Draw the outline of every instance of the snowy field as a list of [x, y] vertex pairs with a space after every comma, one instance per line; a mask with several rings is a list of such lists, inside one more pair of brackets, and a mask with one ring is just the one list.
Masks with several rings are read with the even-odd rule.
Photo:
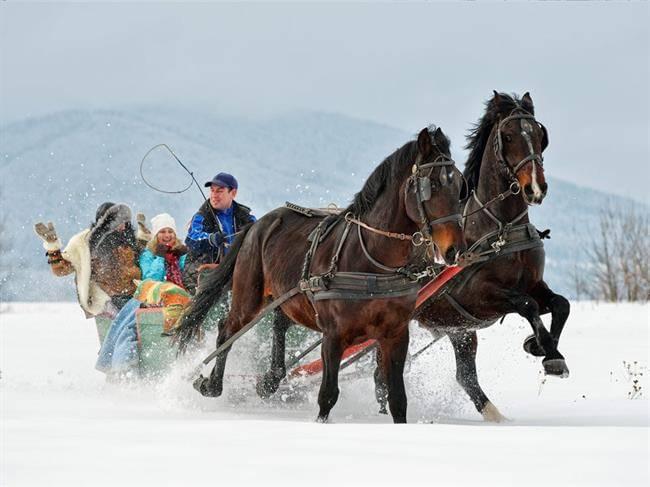
[[[342, 382], [341, 396], [327, 425], [313, 423], [317, 410], [315, 388], [300, 401], [262, 400], [255, 395], [253, 382], [245, 377], [252, 367], [247, 357], [261, 353], [253, 336], [233, 348], [223, 397], [215, 400], [200, 397], [182, 376], [191, 364], [180, 364], [164, 381], [130, 386], [110, 384], [94, 368], [98, 342], [94, 326], [74, 304], [13, 304], [0, 315], [1, 424], [0, 429], [0, 484], [4, 486], [43, 485], [300, 485], [545, 485], [649, 485], [648, 331], [650, 306], [575, 303], [560, 346], [571, 371], [571, 378], [543, 380], [540, 361], [524, 354], [520, 345], [531, 329], [521, 318], [513, 317], [479, 334], [478, 372], [484, 390], [509, 421], [502, 424], [486, 424], [456, 384], [453, 351], [445, 338], [415, 360], [407, 376], [410, 425], [393, 425], [389, 417], [377, 415], [371, 379]], [[413, 329], [411, 353], [429, 340], [425, 331]], [[642, 397], [633, 399], [635, 378]]]

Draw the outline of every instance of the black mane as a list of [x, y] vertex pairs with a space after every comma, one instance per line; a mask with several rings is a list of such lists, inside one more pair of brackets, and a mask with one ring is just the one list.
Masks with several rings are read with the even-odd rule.
[[467, 137], [468, 144], [464, 148], [471, 150], [463, 173], [467, 181], [468, 189], [467, 197], [471, 191], [477, 187], [478, 183], [483, 154], [486, 148], [487, 142], [493, 127], [499, 116], [505, 117], [516, 108], [522, 108], [534, 116], [534, 107], [530, 104], [522, 100], [514, 94], [510, 95], [503, 93], [499, 93], [499, 100], [497, 104], [494, 96], [485, 103], [486, 109], [485, 114], [474, 126]]
[[[350, 206], [340, 214], [344, 215], [349, 212], [360, 218], [366, 215], [373, 207], [387, 186], [394, 181], [400, 181], [406, 173], [410, 174], [410, 168], [414, 163], [418, 153], [417, 140], [411, 140], [387, 157], [371, 174], [360, 191], [356, 193]], [[450, 141], [445, 135], [443, 140], [435, 140], [436, 125], [430, 125], [428, 129], [433, 145], [440, 153], [450, 156]]]

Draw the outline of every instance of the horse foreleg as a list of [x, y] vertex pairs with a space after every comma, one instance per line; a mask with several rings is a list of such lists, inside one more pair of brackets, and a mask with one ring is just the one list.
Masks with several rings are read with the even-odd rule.
[[[542, 312], [547, 311], [551, 312], [552, 318], [550, 332], [557, 347], [563, 329], [570, 313], [570, 303], [566, 298], [550, 290], [545, 282], [541, 281], [532, 294], [538, 303]], [[524, 342], [524, 348], [526, 352], [536, 356], [544, 356], [544, 350], [539, 347], [534, 335], [526, 338]]]
[[336, 403], [339, 395], [338, 378], [340, 363], [344, 347], [339, 336], [326, 334], [325, 333], [321, 347], [321, 356], [323, 364], [323, 373], [321, 385], [318, 396], [319, 412], [317, 419], [318, 422], [327, 422], [331, 410]]
[[381, 351], [381, 356], [382, 368], [385, 372], [388, 389], [388, 402], [390, 410], [394, 423], [406, 423], [407, 403], [407, 398], [405, 389], [403, 373], [408, 350], [409, 336], [408, 326], [400, 336], [393, 340], [380, 340], [379, 343]]
[[458, 383], [465, 391], [468, 395], [478, 411], [486, 421], [493, 422], [501, 422], [506, 419], [493, 404], [486, 395], [479, 384], [477, 375], [476, 366], [477, 338], [476, 331], [453, 333], [448, 334], [450, 340], [454, 350], [456, 362], [456, 378]]
[[386, 377], [381, 364], [381, 351], [378, 347], [375, 352], [376, 366], [374, 373], [375, 391], [375, 396], [376, 400], [379, 405], [379, 414], [387, 414], [388, 394], [388, 388], [386, 380]]
[[263, 398], [268, 398], [276, 392], [282, 380], [286, 374], [285, 356], [286, 346], [286, 334], [292, 323], [288, 317], [280, 310], [276, 310], [274, 314], [274, 319], [272, 327], [273, 339], [271, 353], [271, 364], [268, 372], [258, 379], [256, 390], [259, 396]]
[[549, 332], [544, 326], [539, 313], [539, 306], [535, 300], [530, 296], [517, 294], [509, 297], [510, 303], [518, 313], [529, 321], [535, 335], [537, 343], [544, 351], [544, 358], [543, 362], [544, 370], [547, 375], [559, 376], [563, 378], [568, 377], [569, 373], [569, 369], [566, 365], [564, 358], [557, 349], [557, 345]]

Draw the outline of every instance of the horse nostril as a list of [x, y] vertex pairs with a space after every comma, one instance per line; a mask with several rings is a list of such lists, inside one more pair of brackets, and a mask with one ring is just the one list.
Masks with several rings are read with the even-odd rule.
[[523, 189], [524, 193], [527, 197], [532, 198], [534, 195], [534, 191], [531, 185], [525, 185]]
[[543, 182], [545, 183], [540, 184], [540, 188], [542, 192], [543, 195], [546, 195], [547, 193], [548, 186], [547, 183]]

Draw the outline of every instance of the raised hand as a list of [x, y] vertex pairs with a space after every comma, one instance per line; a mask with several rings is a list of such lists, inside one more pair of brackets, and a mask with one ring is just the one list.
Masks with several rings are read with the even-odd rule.
[[136, 221], [138, 226], [140, 230], [147, 239], [151, 238], [151, 232], [146, 226], [145, 221], [146, 223], [146, 218], [144, 214], [144, 213], [139, 212], [141, 213], [137, 213], [136, 217]]
[[58, 238], [57, 234], [52, 222], [48, 222], [47, 226], [43, 222], [39, 222], [34, 225], [34, 229], [37, 235], [44, 241], [48, 243], [53, 243], [57, 242]]

